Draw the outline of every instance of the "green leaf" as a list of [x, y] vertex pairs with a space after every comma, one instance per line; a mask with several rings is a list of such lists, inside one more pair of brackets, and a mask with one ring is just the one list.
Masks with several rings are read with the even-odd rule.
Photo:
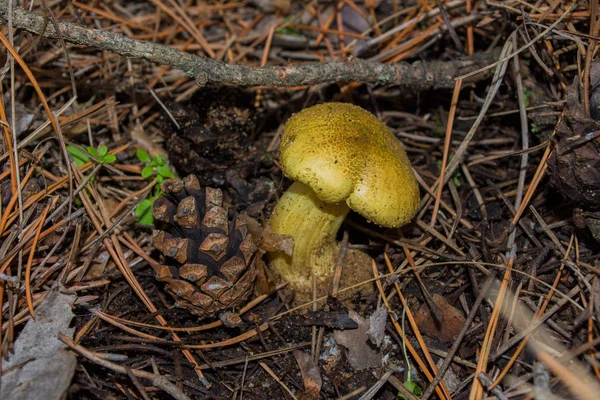
[[146, 163], [150, 163], [151, 161], [151, 159], [149, 155], [145, 150], [141, 149], [138, 148], [136, 151], [136, 155], [138, 159], [142, 162]]
[[84, 152], [78, 148], [73, 146], [67, 146], [67, 151], [72, 155], [73, 159], [77, 166], [81, 167], [82, 166], [89, 161], [89, 156]]
[[455, 173], [452, 178], [453, 180], [454, 185], [458, 188], [462, 187], [461, 186], [460, 176], [462, 176], [458, 173]]
[[116, 156], [113, 154], [108, 154], [103, 157], [103, 161], [110, 164], [110, 163], [114, 163], [116, 160]]
[[147, 179], [153, 176], [154, 173], [153, 168], [152, 166], [147, 166], [142, 169], [141, 176], [145, 179]]
[[150, 225], [153, 223], [154, 219], [152, 212], [153, 199], [147, 198], [142, 200], [135, 210], [135, 214], [137, 218], [139, 223], [145, 225]]
[[79, 149], [79, 148], [72, 146], [68, 145], [70, 146], [67, 146], [67, 151], [74, 157], [82, 159], [86, 159], [86, 157], [89, 161], [89, 158], [86, 153]]
[[167, 165], [162, 165], [157, 167], [157, 171], [159, 175], [165, 178], [176, 178], [176, 177]]
[[163, 157], [163, 156], [158, 155], [160, 156], [156, 156], [155, 158], [157, 165], [162, 166], [166, 164], [166, 162]]
[[91, 146], [89, 146], [88, 145], [87, 150], [93, 157], [98, 158], [99, 156], [98, 150]]
[[159, 174], [156, 178], [156, 180], [159, 184], [163, 183], [164, 179], [164, 177], [160, 175]]
[[139, 203], [135, 210], [135, 215], [138, 217], [142, 215], [149, 210], [153, 203], [152, 199], [148, 198], [146, 198]]
[[99, 156], [103, 156], [107, 155], [108, 151], [108, 147], [104, 145], [103, 145], [98, 148], [98, 152]]
[[148, 212], [139, 217], [138, 222], [143, 225], [153, 225], [154, 221], [154, 218], [151, 212]]

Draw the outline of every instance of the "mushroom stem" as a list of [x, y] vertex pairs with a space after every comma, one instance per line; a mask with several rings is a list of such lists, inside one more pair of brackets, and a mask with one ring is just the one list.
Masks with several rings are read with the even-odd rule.
[[278, 201], [269, 222], [273, 232], [292, 236], [294, 240], [294, 247], [292, 257], [280, 252], [272, 253], [270, 262], [286, 281], [290, 282], [297, 292], [297, 297], [308, 300], [312, 291], [312, 276], [316, 277], [318, 294], [323, 296], [328, 287], [329, 280], [333, 273], [337, 251], [336, 235], [343, 221], [350, 210], [345, 202], [335, 203], [326, 203], [320, 200], [311, 188], [301, 183], [295, 181]]

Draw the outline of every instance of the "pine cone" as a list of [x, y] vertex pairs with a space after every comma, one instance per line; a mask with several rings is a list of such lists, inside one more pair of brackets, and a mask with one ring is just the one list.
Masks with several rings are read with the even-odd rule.
[[582, 89], [577, 79], [567, 89], [567, 103], [564, 118], [557, 127], [557, 144], [548, 161], [551, 183], [558, 189], [562, 196], [569, 200], [577, 207], [590, 210], [597, 210], [600, 206], [600, 139], [597, 134], [600, 127], [600, 114], [598, 104], [600, 100], [600, 61], [594, 61], [590, 72], [592, 88], [590, 102], [590, 115], [586, 112], [582, 98]]
[[232, 87], [224, 87], [217, 89], [204, 89], [197, 92], [188, 104], [168, 103], [172, 116], [180, 126], [166, 142], [166, 147], [170, 159], [177, 170], [182, 174], [196, 174], [202, 185], [220, 186], [224, 185], [226, 172], [243, 164], [252, 159], [255, 155], [249, 150], [261, 113], [253, 105], [254, 99], [251, 93]]
[[154, 233], [154, 245], [164, 256], [164, 262], [154, 268], [159, 279], [167, 283], [166, 289], [175, 298], [177, 307], [185, 308], [202, 317], [210, 317], [228, 309], [242, 305], [251, 293], [255, 277], [255, 260], [256, 250], [245, 223], [235, 217], [228, 219], [228, 212], [223, 206], [223, 195], [221, 190], [208, 187], [201, 189], [198, 179], [192, 174], [181, 180], [167, 179], [160, 186], [166, 196], [158, 198], [153, 205], [153, 215], [157, 221]]

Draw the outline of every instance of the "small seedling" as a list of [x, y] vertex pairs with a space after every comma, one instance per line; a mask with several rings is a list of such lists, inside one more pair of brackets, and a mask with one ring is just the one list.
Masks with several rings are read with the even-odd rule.
[[432, 129], [432, 132], [436, 138], [443, 138], [445, 135], [445, 131], [443, 126], [439, 115], [435, 114], [432, 117], [432, 121], [436, 127]]
[[[293, 26], [286, 26], [286, 27], [276, 30], [276, 33], [280, 35], [284, 35], [301, 36], [301, 34], [300, 30], [299, 30]], [[286, 24], [290, 24], [294, 21], [292, 21], [292, 16], [288, 16], [284, 18], [284, 23]]]
[[116, 156], [113, 154], [108, 154], [108, 149], [106, 145], [101, 145], [96, 149], [90, 146], [89, 145], [87, 149], [90, 154], [97, 159], [99, 163], [103, 164], [105, 163], [110, 164], [116, 162]]
[[[524, 105], [526, 108], [530, 106], [531, 99], [532, 95], [532, 90], [526, 87], [523, 87], [523, 89], [522, 93], [523, 97]], [[515, 93], [515, 95], [518, 99], [518, 93]]]
[[97, 149], [91, 146], [86, 147], [87, 153], [81, 148], [75, 146], [67, 145], [67, 150], [72, 156], [75, 163], [78, 167], [81, 167], [87, 163], [90, 159], [89, 155], [97, 159], [100, 164], [113, 164], [116, 160], [116, 155], [108, 153], [108, 147], [104, 145], [99, 146]]
[[138, 159], [142, 162], [147, 164], [142, 170], [141, 175], [144, 179], [148, 179], [156, 174], [156, 179], [159, 184], [163, 182], [167, 178], [171, 178], [173, 179], [177, 177], [171, 170], [162, 156], [156, 156], [152, 157], [145, 151], [141, 149], [137, 149], [136, 154]]
[[[461, 175], [459, 172], [455, 172], [452, 176], [452, 179], [454, 184], [458, 189], [461, 185], [461, 180], [460, 182]], [[441, 159], [436, 162], [439, 170], [441, 171], [442, 163]]]
[[537, 125], [533, 122], [531, 122], [530, 127], [531, 134], [532, 133], [537, 133]]
[[136, 154], [137, 158], [146, 165], [141, 172], [141, 176], [145, 179], [151, 179], [155, 176], [157, 183], [152, 192], [143, 200], [139, 203], [135, 210], [135, 214], [139, 223], [145, 225], [149, 225], [153, 224], [154, 220], [152, 213], [152, 205], [156, 198], [160, 197], [163, 194], [160, 188], [160, 184], [167, 178], [178, 178], [171, 170], [162, 156], [155, 156], [151, 157], [147, 152], [141, 149], [137, 149]]

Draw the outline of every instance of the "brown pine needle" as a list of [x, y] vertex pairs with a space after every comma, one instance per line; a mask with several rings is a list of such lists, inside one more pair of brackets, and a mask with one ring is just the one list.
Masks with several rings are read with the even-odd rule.
[[25, 273], [25, 291], [27, 304], [31, 317], [35, 318], [32, 295], [31, 286], [31, 271], [33, 260], [45, 220], [50, 208], [54, 206], [58, 199], [57, 195], [46, 207], [39, 218], [39, 222], [37, 225], [36, 234], [34, 238], [31, 246], [31, 250], [29, 256], [26, 266]]

